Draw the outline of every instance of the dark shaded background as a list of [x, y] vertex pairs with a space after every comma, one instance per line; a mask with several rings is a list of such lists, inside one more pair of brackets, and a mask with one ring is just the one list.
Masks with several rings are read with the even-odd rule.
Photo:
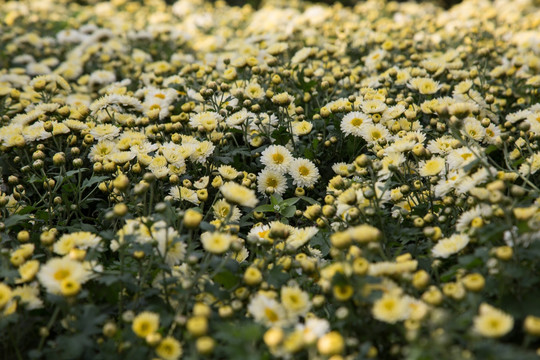
[[[454, 5], [460, 3], [462, 0], [407, 0], [393, 0], [397, 2], [402, 2], [411, 1], [419, 3], [425, 2], [437, 4], [445, 8], [449, 8]], [[356, 0], [308, 0], [308, 2], [317, 3], [333, 4], [339, 2], [346, 6], [353, 6], [362, 1]], [[251, 4], [254, 8], [258, 8], [263, 1], [261, 0], [225, 0], [229, 5], [233, 5], [240, 6], [247, 4], [245, 3]], [[168, 2], [174, 3], [175, 0], [168, 0]]]

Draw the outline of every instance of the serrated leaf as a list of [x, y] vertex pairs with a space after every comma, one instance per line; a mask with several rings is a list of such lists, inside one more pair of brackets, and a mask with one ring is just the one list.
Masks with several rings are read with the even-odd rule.
[[288, 207], [281, 211], [281, 215], [287, 218], [293, 217], [294, 216], [297, 209], [296, 206], [288, 206]]
[[87, 188], [95, 184], [103, 181], [108, 179], [110, 177], [106, 176], [93, 176], [89, 179], [85, 179], [82, 184], [81, 187], [83, 189]]
[[301, 199], [297, 197], [293, 198], [291, 198], [283, 200], [282, 203], [283, 204], [290, 206], [295, 204]]
[[273, 212], [274, 210], [274, 206], [270, 204], [264, 204], [266, 205], [261, 205], [257, 207], [252, 211], [256, 212]]
[[29, 219], [30, 217], [30, 215], [26, 214], [23, 215], [15, 214], [10, 216], [4, 221], [4, 223], [7, 229], [8, 228], [15, 226], [20, 223]]

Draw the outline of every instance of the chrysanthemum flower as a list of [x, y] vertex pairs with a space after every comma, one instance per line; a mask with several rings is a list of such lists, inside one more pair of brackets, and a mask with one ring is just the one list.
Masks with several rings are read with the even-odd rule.
[[479, 311], [479, 315], [474, 318], [474, 331], [485, 337], [496, 338], [503, 336], [510, 332], [512, 329], [514, 324], [514, 320], [511, 315], [504, 313], [504, 312], [485, 303], [481, 303]]
[[269, 168], [277, 171], [283, 174], [288, 170], [288, 167], [293, 158], [289, 150], [283, 146], [279, 145], [271, 145], [264, 150], [261, 154], [261, 163]]
[[284, 175], [277, 171], [268, 168], [264, 168], [259, 174], [257, 178], [257, 186], [258, 191], [262, 194], [266, 194], [267, 189], [272, 188], [274, 192], [279, 195], [283, 195], [287, 189], [287, 181]]
[[371, 118], [367, 115], [361, 112], [355, 111], [357, 112], [352, 112], [345, 115], [341, 121], [340, 127], [343, 133], [347, 135], [353, 135], [358, 137], [362, 137], [362, 130], [365, 126], [369, 124], [373, 124]]
[[216, 254], [221, 254], [227, 251], [231, 245], [232, 239], [231, 235], [226, 233], [216, 232], [206, 232], [201, 235], [201, 242], [205, 250], [211, 253]]
[[227, 182], [220, 187], [220, 190], [225, 198], [229, 201], [236, 204], [243, 206], [250, 207], [255, 207], [258, 202], [258, 200], [254, 191], [236, 183], [232, 182]]
[[38, 274], [38, 278], [41, 284], [46, 288], [47, 292], [55, 294], [60, 294], [62, 281], [66, 279], [71, 279], [80, 284], [84, 283], [89, 279], [90, 274], [81, 263], [66, 257], [67, 258], [52, 258], [45, 264], [41, 268]]
[[293, 180], [293, 184], [303, 187], [308, 187], [314, 185], [317, 181], [320, 176], [317, 168], [310, 160], [306, 159], [299, 158], [292, 161], [289, 166], [290, 175], [292, 176]]

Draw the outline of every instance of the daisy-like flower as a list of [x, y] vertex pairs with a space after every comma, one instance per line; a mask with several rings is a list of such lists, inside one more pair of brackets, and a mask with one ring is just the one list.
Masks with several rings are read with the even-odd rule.
[[237, 176], [242, 173], [240, 173], [233, 167], [229, 165], [221, 165], [218, 169], [219, 174], [225, 179], [228, 180], [233, 180], [237, 178]]
[[283, 195], [287, 189], [287, 181], [284, 175], [277, 171], [267, 168], [265, 168], [258, 174], [257, 179], [257, 188], [260, 193], [265, 194], [268, 188], [272, 188], [277, 195]]
[[175, 360], [179, 359], [182, 355], [183, 351], [180, 342], [171, 336], [167, 336], [162, 340], [156, 348], [156, 353], [161, 359], [168, 360]]
[[395, 294], [389, 293], [384, 295], [374, 303], [372, 310], [372, 314], [375, 319], [388, 323], [393, 324], [399, 321], [405, 320], [409, 317], [411, 310], [408, 299]]
[[94, 138], [98, 140], [107, 139], [109, 140], [119, 136], [121, 129], [111, 124], [101, 124], [96, 126], [90, 130], [90, 134], [95, 137]]
[[481, 303], [479, 311], [479, 315], [474, 318], [474, 331], [484, 337], [496, 338], [504, 336], [512, 330], [514, 325], [514, 320], [511, 315], [504, 313], [504, 312], [485, 303]]
[[380, 124], [368, 124], [361, 130], [361, 135], [366, 142], [371, 143], [375, 143], [382, 139], [388, 139], [390, 135], [388, 129], [384, 126]]
[[198, 199], [196, 192], [190, 189], [183, 186], [178, 186], [171, 188], [169, 194], [174, 200], [178, 200], [187, 201], [192, 203], [196, 205], [197, 205], [201, 202]]
[[417, 77], [409, 80], [409, 82], [407, 86], [411, 89], [418, 91], [420, 94], [427, 95], [435, 94], [442, 86], [436, 81], [430, 78]]
[[311, 238], [313, 238], [318, 232], [318, 228], [311, 226], [313, 227], [299, 228], [294, 228], [290, 235], [287, 239], [286, 244], [292, 248], [297, 249], [309, 242]]
[[226, 123], [229, 127], [233, 128], [240, 129], [242, 124], [248, 122], [252, 119], [256, 118], [256, 115], [250, 112], [248, 112], [245, 108], [233, 114], [232, 114], [226, 119]]
[[217, 128], [218, 124], [222, 121], [223, 117], [219, 114], [214, 112], [205, 111], [207, 112], [202, 112], [191, 116], [189, 123], [190, 126], [195, 129], [201, 126], [207, 131], [211, 131]]
[[445, 158], [435, 156], [430, 159], [425, 161], [421, 161], [419, 164], [419, 171], [420, 175], [425, 177], [430, 176], [435, 176], [445, 172]]
[[145, 311], [137, 315], [134, 319], [132, 325], [132, 329], [135, 334], [139, 337], [144, 338], [149, 335], [154, 333], [158, 330], [159, 326], [159, 314], [153, 312]]
[[251, 300], [248, 306], [248, 312], [254, 317], [256, 321], [267, 326], [279, 326], [286, 325], [288, 322], [285, 309], [280, 303], [264, 294], [258, 292]]
[[266, 243], [270, 242], [269, 235], [271, 229], [269, 225], [260, 224], [253, 227], [249, 232], [247, 236], [247, 241], [251, 243], [258, 244]]
[[240, 219], [241, 215], [241, 211], [239, 210], [237, 206], [229, 204], [227, 201], [222, 199], [215, 202], [212, 208], [215, 218], [223, 221], [228, 218], [229, 222], [236, 222]]
[[453, 234], [450, 238], [446, 238], [439, 241], [437, 243], [432, 249], [432, 253], [434, 257], [446, 258], [461, 251], [468, 244], [470, 239], [468, 235], [462, 234]]
[[[462, 147], [452, 151], [448, 154], [447, 159], [448, 164], [450, 169], [455, 169], [462, 168], [471, 163], [477, 159], [476, 155], [474, 154], [472, 150], [466, 147]], [[478, 149], [474, 149], [476, 153], [479, 153]]]
[[306, 135], [310, 133], [313, 127], [313, 124], [307, 121], [303, 120], [304, 121], [296, 121], [292, 123], [292, 130], [293, 134], [297, 136], [301, 136]]
[[469, 117], [465, 119], [464, 118], [463, 126], [461, 130], [464, 133], [473, 139], [477, 141], [481, 141], [484, 138], [486, 131], [479, 121], [474, 118]]
[[293, 179], [293, 184], [302, 187], [308, 187], [314, 185], [317, 181], [320, 176], [319, 171], [315, 165], [311, 161], [307, 159], [300, 158], [292, 161], [289, 166], [289, 172]]
[[190, 157], [193, 161], [203, 164], [205, 163], [207, 159], [213, 152], [215, 148], [215, 146], [209, 141], [201, 141], [203, 142], [199, 142]]
[[387, 109], [387, 105], [382, 101], [373, 99], [375, 100], [367, 100], [362, 103], [361, 107], [363, 111], [364, 112], [368, 114], [382, 113], [383, 112]]
[[279, 145], [271, 145], [264, 150], [261, 154], [261, 163], [270, 169], [276, 170], [282, 174], [287, 172], [289, 166], [293, 158], [289, 150], [283, 146]]
[[285, 286], [281, 288], [281, 302], [288, 314], [292, 316], [303, 316], [310, 310], [311, 306], [309, 299], [309, 295], [305, 292], [301, 290], [299, 286]]
[[265, 93], [264, 89], [256, 82], [251, 82], [245, 87], [244, 92], [247, 97], [251, 99], [260, 99], [264, 97]]
[[254, 191], [250, 189], [236, 183], [232, 182], [227, 182], [220, 187], [220, 190], [225, 198], [229, 201], [236, 204], [243, 206], [250, 207], [255, 207], [258, 202], [258, 200]]
[[83, 284], [90, 278], [90, 274], [80, 262], [66, 258], [53, 258], [41, 267], [37, 276], [41, 284], [46, 288], [47, 292], [55, 294], [62, 294], [62, 284], [66, 281], [74, 281], [79, 284]]
[[19, 303], [23, 305], [28, 310], [38, 309], [43, 307], [43, 301], [39, 298], [40, 293], [38, 284], [34, 281], [33, 283], [24, 285], [14, 288], [11, 294], [13, 298], [19, 297]]
[[343, 133], [347, 135], [353, 135], [358, 137], [362, 137], [362, 130], [367, 124], [372, 125], [373, 123], [369, 116], [361, 112], [355, 111], [357, 112], [351, 112], [344, 116], [341, 122], [340, 127]]
[[201, 242], [205, 250], [211, 253], [216, 254], [222, 254], [228, 250], [232, 242], [232, 237], [230, 234], [219, 232], [206, 232], [201, 235]]

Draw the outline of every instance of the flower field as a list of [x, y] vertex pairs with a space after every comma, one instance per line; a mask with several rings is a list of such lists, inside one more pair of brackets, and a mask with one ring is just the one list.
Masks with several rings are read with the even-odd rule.
[[447, 10], [430, 3], [403, 3], [369, 0], [351, 7], [300, 2], [265, 1], [260, 8], [230, 6], [221, 1], [183, 0], [172, 3], [159, 0], [94, 2], [28, 0], [4, 2], [0, 7], [0, 359], [8, 359], [344, 359], [539, 359], [540, 347], [540, 2], [532, 0], [467, 0]]

